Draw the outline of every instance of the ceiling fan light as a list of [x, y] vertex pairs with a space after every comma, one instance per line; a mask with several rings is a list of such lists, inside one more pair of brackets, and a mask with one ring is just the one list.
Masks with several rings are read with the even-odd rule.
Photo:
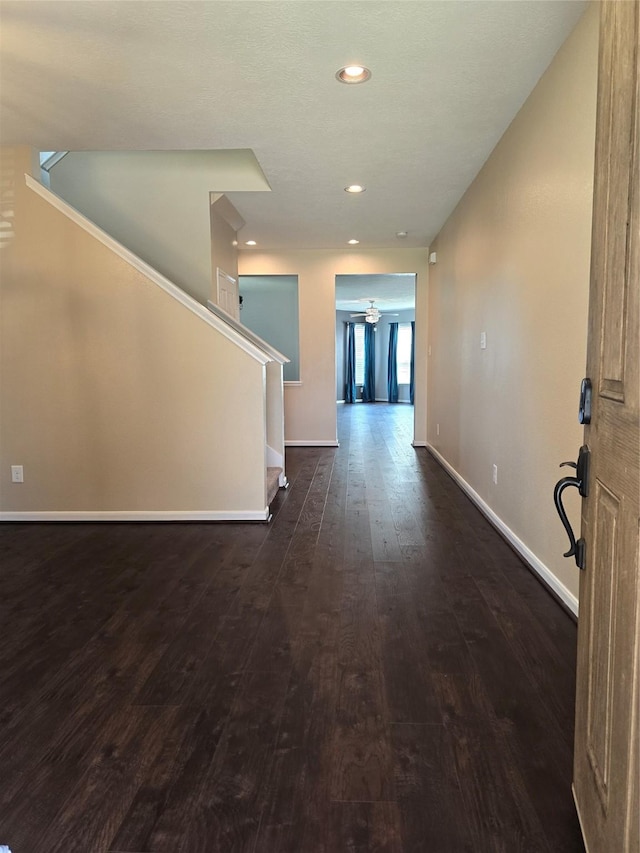
[[381, 316], [379, 309], [372, 304], [366, 309], [365, 316], [365, 320], [366, 322], [374, 324], [378, 322]]

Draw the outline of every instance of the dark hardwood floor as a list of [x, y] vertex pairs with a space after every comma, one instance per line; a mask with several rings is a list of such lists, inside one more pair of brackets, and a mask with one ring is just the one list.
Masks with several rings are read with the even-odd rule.
[[291, 449], [286, 456], [290, 490], [278, 494], [272, 524], [0, 524], [0, 841], [16, 853], [88, 853], [160, 851], [175, 853], [366, 853], [582, 853], [571, 793], [576, 626], [426, 451], [411, 448], [411, 407], [379, 404], [339, 407], [340, 449]]

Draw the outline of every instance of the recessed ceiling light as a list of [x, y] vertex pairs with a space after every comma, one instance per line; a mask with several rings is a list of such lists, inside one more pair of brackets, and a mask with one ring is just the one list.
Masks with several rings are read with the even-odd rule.
[[371, 71], [366, 67], [359, 65], [348, 65], [338, 70], [335, 75], [339, 82], [350, 84], [362, 83], [370, 79], [371, 75]]
[[359, 244], [359, 240], [355, 239], [351, 239], [347, 242], [351, 245], [354, 245]]
[[358, 194], [367, 190], [362, 185], [350, 185], [344, 188], [345, 192], [349, 193]]
[[249, 240], [247, 241], [246, 241], [245, 245], [249, 246], [253, 246], [257, 245], [255, 240]]
[[408, 236], [408, 232], [406, 231], [398, 231], [400, 232], [396, 232], [396, 237], [399, 238], [405, 238]]

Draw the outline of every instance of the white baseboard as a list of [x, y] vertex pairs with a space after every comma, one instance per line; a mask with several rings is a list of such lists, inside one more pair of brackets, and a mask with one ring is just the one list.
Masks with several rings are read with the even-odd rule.
[[489, 506], [484, 500], [441, 455], [431, 444], [425, 443], [428, 450], [476, 505], [485, 516], [520, 556], [576, 617], [578, 616], [579, 606], [578, 600], [541, 560], [534, 554]]
[[79, 521], [98, 522], [113, 522], [130, 521], [134, 522], [155, 521], [163, 522], [176, 521], [215, 521], [219, 522], [232, 521], [267, 521], [269, 516], [269, 507], [259, 511], [234, 510], [226, 511], [48, 511], [0, 512], [0, 521], [31, 521], [36, 522], [50, 521], [73, 522]]
[[412, 446], [415, 447], [427, 447], [428, 445], [426, 441], [418, 441], [414, 440], [413, 442], [412, 440]]
[[285, 447], [339, 447], [339, 442], [336, 440], [285, 440]]

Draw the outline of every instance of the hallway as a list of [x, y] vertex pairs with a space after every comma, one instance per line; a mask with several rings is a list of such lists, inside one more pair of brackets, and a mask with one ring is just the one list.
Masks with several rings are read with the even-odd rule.
[[583, 853], [571, 795], [571, 767], [576, 626], [425, 449], [411, 448], [413, 409], [407, 405], [338, 406], [340, 449], [292, 448], [286, 452], [290, 488], [276, 497], [272, 524], [0, 524], [0, 841], [16, 853], [236, 853], [403, 853]]

